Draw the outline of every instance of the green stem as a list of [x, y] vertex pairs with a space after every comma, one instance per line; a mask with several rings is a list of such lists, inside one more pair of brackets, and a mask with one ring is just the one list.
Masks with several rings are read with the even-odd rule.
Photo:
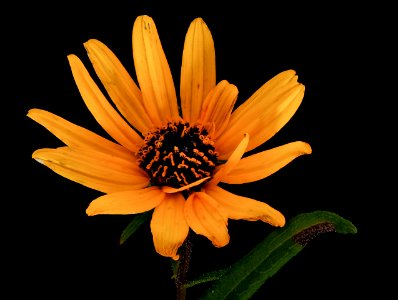
[[176, 273], [175, 281], [177, 293], [177, 300], [185, 300], [186, 298], [186, 290], [187, 274], [188, 272], [192, 249], [192, 244], [188, 237], [182, 246], [180, 256], [180, 260], [178, 266], [177, 275]]

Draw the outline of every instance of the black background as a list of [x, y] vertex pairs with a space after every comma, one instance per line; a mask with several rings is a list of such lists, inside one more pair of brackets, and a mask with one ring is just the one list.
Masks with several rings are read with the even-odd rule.
[[[190, 22], [196, 17], [202, 17], [212, 32], [216, 47], [217, 81], [225, 79], [239, 88], [238, 103], [242, 103], [265, 82], [286, 69], [295, 69], [306, 88], [303, 102], [295, 115], [280, 132], [260, 149], [265, 149], [296, 140], [306, 141], [313, 147], [313, 154], [300, 157], [275, 174], [261, 181], [243, 186], [227, 186], [231, 191], [264, 201], [281, 211], [289, 219], [300, 213], [321, 210], [332, 211], [354, 223], [358, 229], [357, 235], [325, 234], [318, 237], [268, 281], [252, 299], [284, 298], [295, 296], [311, 299], [362, 296], [376, 291], [376, 282], [384, 274], [378, 271], [381, 258], [372, 250], [383, 246], [379, 239], [373, 239], [379, 225], [384, 223], [383, 212], [388, 209], [380, 202], [382, 190], [375, 191], [375, 182], [379, 175], [380, 156], [374, 158], [377, 149], [378, 133], [374, 120], [379, 117], [375, 88], [384, 40], [382, 28], [390, 21], [384, 17], [389, 8], [339, 5], [334, 2], [311, 5], [274, 5], [252, 1], [244, 1], [238, 4], [206, 1], [178, 4], [160, 1], [114, 1], [101, 3], [94, 1], [69, 1], [56, 3], [21, 3], [8, 10], [13, 18], [4, 25], [6, 41], [3, 45], [6, 82], [4, 89], [11, 92], [5, 101], [13, 104], [11, 130], [4, 126], [5, 165], [11, 167], [6, 176], [5, 216], [6, 262], [6, 275], [15, 296], [28, 294], [32, 297], [55, 299], [66, 296], [93, 298], [108, 295], [113, 299], [152, 299], [161, 294], [163, 299], [174, 299], [174, 288], [169, 260], [154, 252], [148, 223], [121, 247], [118, 243], [120, 234], [130, 221], [130, 216], [86, 216], [85, 209], [100, 194], [63, 178], [31, 159], [32, 152], [40, 148], [61, 146], [60, 142], [42, 127], [25, 116], [30, 107], [45, 109], [93, 131], [106, 136], [84, 105], [73, 80], [66, 56], [74, 52], [89, 66], [83, 43], [91, 38], [99, 39], [111, 48], [135, 78], [131, 49], [131, 33], [134, 20], [138, 15], [147, 14], [154, 19], [178, 89], [183, 41]], [[189, 277], [227, 266], [240, 258], [267, 235], [273, 229], [265, 223], [230, 220], [229, 227], [231, 242], [227, 247], [216, 249], [203, 237], [195, 236]], [[194, 299], [203, 291], [196, 287], [188, 290], [188, 299]], [[5, 114], [3, 120], [10, 120]]]

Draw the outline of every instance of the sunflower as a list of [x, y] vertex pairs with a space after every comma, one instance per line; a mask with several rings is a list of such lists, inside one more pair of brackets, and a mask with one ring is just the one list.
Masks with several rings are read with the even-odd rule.
[[267, 141], [283, 127], [295, 113], [302, 101], [304, 94], [304, 85], [299, 82], [295, 70], [284, 70], [264, 84], [242, 104], [234, 109], [238, 94], [237, 87], [225, 80], [216, 83], [216, 70], [214, 42], [210, 31], [202, 18], [196, 18], [191, 22], [185, 38], [182, 58], [179, 100], [170, 70], [154, 21], [150, 16], [144, 15], [136, 17], [132, 32], [132, 51], [138, 86], [113, 52], [99, 40], [91, 39], [83, 43], [96, 74], [106, 90], [107, 97], [100, 89], [80, 59], [74, 53], [67, 56], [75, 82], [84, 102], [96, 120], [111, 138], [105, 138], [47, 111], [35, 108], [29, 110], [27, 116], [43, 126], [66, 145], [58, 148], [42, 148], [33, 152], [32, 157], [63, 177], [104, 194], [90, 202], [86, 212], [90, 216], [105, 214], [119, 215], [138, 214], [153, 210], [150, 225], [155, 250], [161, 255], [178, 260], [179, 247], [184, 243], [190, 230], [209, 239], [216, 248], [229, 244], [228, 219], [260, 220], [274, 226], [282, 227], [286, 223], [282, 213], [263, 202], [234, 194], [220, 187], [219, 183], [242, 184], [260, 180], [274, 173], [299, 156], [312, 153], [310, 144], [300, 141], [291, 142], [265, 151], [252, 154], [247, 153]]

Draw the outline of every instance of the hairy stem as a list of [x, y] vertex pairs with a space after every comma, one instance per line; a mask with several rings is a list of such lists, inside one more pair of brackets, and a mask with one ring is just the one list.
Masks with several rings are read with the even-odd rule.
[[175, 281], [177, 293], [177, 300], [185, 300], [186, 298], [186, 290], [187, 274], [188, 272], [192, 249], [192, 242], [191, 242], [188, 237], [181, 248], [180, 259], [178, 266], [177, 275], [176, 273]]

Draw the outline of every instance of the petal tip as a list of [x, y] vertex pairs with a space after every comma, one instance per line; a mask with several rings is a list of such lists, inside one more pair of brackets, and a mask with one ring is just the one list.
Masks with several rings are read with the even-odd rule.
[[38, 162], [39, 163], [45, 165], [45, 161], [41, 159], [37, 158], [35, 158], [32, 154], [32, 158]]
[[83, 45], [87, 45], [97, 43], [99, 42], [97, 39], [92, 38], [88, 39], [85, 43], [84, 41]]
[[70, 64], [74, 62], [79, 61], [79, 58], [74, 54], [69, 54], [68, 53], [67, 58]]
[[174, 261], [178, 261], [180, 257], [178, 254], [176, 255], [172, 257], [171, 257]]
[[277, 221], [276, 226], [280, 227], [284, 227], [286, 223], [285, 217], [281, 214], [280, 215]]
[[308, 143], [307, 146], [306, 151], [307, 149], [306, 154], [312, 154], [312, 148]]
[[268, 214], [261, 220], [275, 227], [284, 227], [286, 223], [286, 220], [283, 214], [280, 212], [276, 210], [274, 210], [274, 212], [270, 215]]
[[90, 207], [90, 204], [89, 206], [86, 210], [87, 217], [88, 216], [93, 216], [97, 214], [95, 211], [95, 210], [92, 209], [92, 207]]
[[296, 76], [297, 72], [293, 69], [289, 69], [284, 71], [280, 74], [285, 74], [289, 76], [287, 77], [292, 77]]
[[300, 154], [304, 155], [308, 154], [312, 154], [312, 148], [309, 143], [303, 142], [302, 143], [303, 147], [302, 148], [302, 153]]
[[230, 241], [230, 238], [229, 233], [226, 238], [224, 240], [220, 240], [216, 239], [212, 240], [213, 247], [214, 246], [218, 248], [221, 248], [226, 246], [228, 245]]
[[37, 109], [33, 108], [31, 110], [30, 108], [26, 114], [26, 116], [31, 118], [32, 117], [32, 113], [33, 115], [36, 110]]
[[141, 22], [142, 24], [147, 23], [151, 23], [153, 22], [153, 18], [148, 15], [141, 15], [136, 18], [136, 22]]
[[200, 23], [204, 24], [205, 23], [202, 17], [197, 17], [191, 22], [194, 23]]

